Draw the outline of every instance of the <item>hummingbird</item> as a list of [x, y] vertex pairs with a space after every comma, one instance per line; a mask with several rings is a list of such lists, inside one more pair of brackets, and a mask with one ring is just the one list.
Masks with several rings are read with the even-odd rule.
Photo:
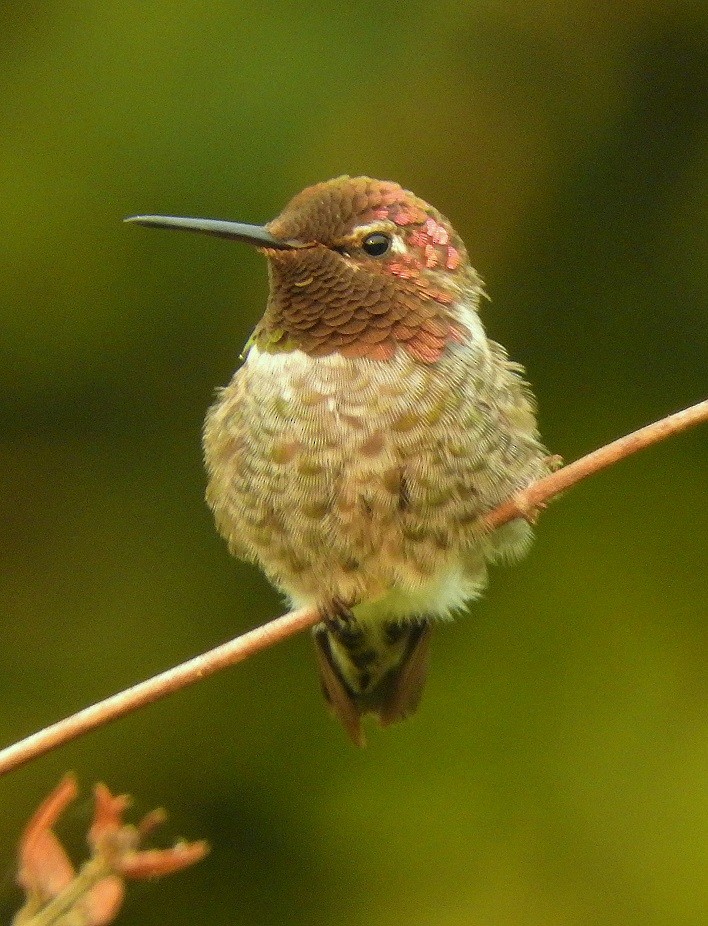
[[257, 563], [293, 608], [316, 607], [322, 618], [312, 631], [321, 685], [327, 703], [355, 744], [364, 745], [361, 717], [372, 712], [384, 726], [413, 714], [424, 691], [432, 623], [452, 617], [484, 591], [488, 562], [518, 558], [528, 548], [532, 529], [522, 518], [491, 532], [484, 524], [485, 513], [552, 470], [554, 462], [538, 436], [534, 399], [520, 365], [510, 361], [502, 347], [487, 337], [479, 313], [484, 287], [457, 232], [439, 211], [395, 182], [343, 176], [305, 188], [266, 226], [169, 216], [136, 216], [126, 220], [145, 226], [193, 231], [249, 243], [267, 258], [270, 290], [265, 310], [242, 354], [242, 363], [207, 413], [203, 434], [208, 500], [218, 529], [234, 556]]

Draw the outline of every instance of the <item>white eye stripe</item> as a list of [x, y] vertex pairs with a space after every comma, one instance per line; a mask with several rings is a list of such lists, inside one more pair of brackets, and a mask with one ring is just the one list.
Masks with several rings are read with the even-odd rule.
[[395, 234], [391, 236], [391, 246], [390, 250], [394, 253], [399, 255], [403, 255], [407, 254], [408, 248], [400, 234]]
[[392, 239], [395, 237], [399, 229], [391, 220], [380, 220], [357, 226], [352, 230], [352, 237], [359, 246], [368, 237], [374, 234], [382, 234]]

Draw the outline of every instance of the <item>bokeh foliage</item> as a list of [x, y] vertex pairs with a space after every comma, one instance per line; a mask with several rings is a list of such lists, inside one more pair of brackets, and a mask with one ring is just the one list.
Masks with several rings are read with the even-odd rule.
[[[343, 172], [394, 178], [441, 208], [461, 232], [494, 300], [484, 311], [488, 328], [528, 369], [539, 399], [545, 442], [568, 459], [708, 394], [707, 190], [708, 18], [704, 2], [544, 0], [330, 4], [220, 1], [29, 2], [0, 5], [0, 198], [4, 233], [0, 259], [0, 741], [6, 742], [280, 612], [282, 604], [254, 569], [230, 562], [204, 506], [198, 431], [214, 385], [226, 382], [266, 296], [265, 271], [259, 256], [237, 245], [121, 226], [122, 215], [150, 211], [259, 221], [268, 219], [302, 186]], [[418, 717], [355, 752], [322, 710], [308, 641], [302, 637], [0, 780], [0, 867], [11, 872], [13, 843], [31, 809], [67, 767], [172, 810], [177, 831], [213, 841], [211, 859], [178, 880], [136, 892], [122, 918], [135, 923], [349, 924], [698, 926], [708, 909], [705, 625], [708, 597], [708, 435], [704, 429], [650, 451], [575, 490], [542, 518], [533, 555], [518, 568], [496, 570], [489, 593], [468, 618], [437, 633], [429, 688]], [[5, 921], [19, 902], [7, 877], [0, 901]]]

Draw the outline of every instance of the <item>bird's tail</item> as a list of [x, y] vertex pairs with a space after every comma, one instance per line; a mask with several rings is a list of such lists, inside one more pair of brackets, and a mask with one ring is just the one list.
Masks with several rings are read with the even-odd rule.
[[318, 625], [313, 633], [323, 693], [333, 714], [338, 718], [355, 744], [363, 746], [365, 742], [360, 718], [368, 712], [377, 715], [382, 726], [404, 719], [415, 711], [421, 698], [426, 679], [431, 626], [429, 621], [362, 623], [350, 616]]

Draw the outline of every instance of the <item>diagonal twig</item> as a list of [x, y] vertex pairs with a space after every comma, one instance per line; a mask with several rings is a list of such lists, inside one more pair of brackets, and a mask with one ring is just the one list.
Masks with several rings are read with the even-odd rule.
[[[0, 776], [80, 736], [241, 661], [319, 622], [321, 615], [316, 608], [303, 608], [281, 616], [209, 651], [81, 710], [13, 744], [0, 751]], [[554, 497], [591, 475], [613, 465], [631, 454], [708, 420], [708, 399], [638, 430], [596, 450], [533, 484], [486, 515], [485, 522], [492, 530], [520, 517], [529, 518], [544, 507]]]

